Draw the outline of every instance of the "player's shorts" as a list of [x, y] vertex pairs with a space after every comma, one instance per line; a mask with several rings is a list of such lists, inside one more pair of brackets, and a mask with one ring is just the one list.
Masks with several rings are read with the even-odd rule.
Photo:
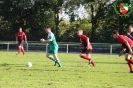
[[58, 46], [52, 46], [51, 48], [51, 45], [49, 49], [48, 49], [47, 53], [52, 54], [57, 54], [58, 52]]
[[21, 46], [19, 45], [23, 46], [24, 40], [18, 40], [18, 45]]
[[[124, 53], [129, 53], [129, 49], [127, 47], [126, 50]], [[133, 46], [132, 49], [133, 51]]]
[[81, 52], [81, 53], [86, 54], [91, 53], [93, 51], [91, 50], [87, 50], [87, 48], [85, 46], [82, 51]]

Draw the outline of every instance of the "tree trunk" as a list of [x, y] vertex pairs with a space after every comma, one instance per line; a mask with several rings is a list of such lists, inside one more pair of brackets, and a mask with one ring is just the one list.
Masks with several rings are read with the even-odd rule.
[[124, 30], [123, 32], [123, 24], [124, 22], [122, 17], [119, 17], [119, 33], [122, 34], [123, 34]]
[[91, 9], [92, 17], [91, 16], [92, 20], [91, 18], [92, 22], [91, 20], [92, 24], [92, 28], [90, 29], [92, 29], [91, 34], [91, 41], [94, 42], [95, 38], [95, 32], [94, 23], [95, 25], [94, 20], [94, 9], [93, 5], [91, 5]]
[[59, 41], [59, 35], [58, 37], [59, 33], [59, 26], [58, 28], [59, 24], [59, 9], [57, 7], [54, 12], [54, 16], [56, 28], [55, 31], [56, 40]]

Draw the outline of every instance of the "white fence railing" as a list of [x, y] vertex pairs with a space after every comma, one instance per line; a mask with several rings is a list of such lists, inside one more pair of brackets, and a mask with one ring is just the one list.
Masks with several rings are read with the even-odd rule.
[[[105, 47], [104, 45], [108, 46], [106, 48], [108, 47], [108, 49], [109, 51], [108, 51], [111, 54], [113, 53], [113, 48], [115, 47], [114, 45], [117, 45], [118, 46], [119, 44], [111, 44], [111, 43], [92, 43], [92, 44], [94, 48], [93, 49], [95, 49], [95, 45], [97, 45], [97, 46], [102, 47], [102, 46]], [[79, 45], [79, 43], [61, 43], [59, 42], [59, 47], [60, 47], [60, 44], [64, 44], [63, 46], [65, 46], [66, 51], [64, 52], [69, 53], [69, 46], [72, 46], [72, 44]], [[26, 51], [29, 51], [29, 47], [32, 46], [33, 44], [32, 45], [30, 45], [31, 42], [27, 43], [23, 45], [25, 46]], [[4, 43], [5, 44], [7, 45], [7, 48], [6, 48], [8, 52], [10, 50], [10, 44], [14, 44], [9, 42], [6, 42]], [[46, 49], [46, 53], [48, 48], [48, 44], [45, 44], [45, 46], [46, 48], [45, 48]], [[75, 46], [73, 46], [74, 48]], [[34, 44], [35, 45], [35, 44]], [[44, 45], [43, 45], [44, 46]], [[100, 49], [100, 48], [99, 49]]]

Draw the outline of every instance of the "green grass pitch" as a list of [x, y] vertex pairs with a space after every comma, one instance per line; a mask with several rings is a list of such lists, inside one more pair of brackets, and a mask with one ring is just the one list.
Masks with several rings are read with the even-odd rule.
[[[133, 88], [133, 73], [129, 73], [129, 68], [124, 59], [124, 54], [122, 57], [118, 57], [118, 55], [100, 54], [93, 54], [91, 55], [94, 61], [96, 62], [97, 66], [95, 67], [88, 65], [88, 61], [81, 59], [78, 54], [70, 53], [59, 53], [58, 55], [62, 63], [63, 67], [61, 68], [54, 66], [54, 62], [45, 57], [45, 52], [27, 52], [25, 56], [21, 54], [20, 56], [16, 56], [16, 52], [14, 52], [0, 51], [0, 88]], [[31, 67], [26, 67], [26, 62], [27, 62], [29, 61], [34, 65]]]

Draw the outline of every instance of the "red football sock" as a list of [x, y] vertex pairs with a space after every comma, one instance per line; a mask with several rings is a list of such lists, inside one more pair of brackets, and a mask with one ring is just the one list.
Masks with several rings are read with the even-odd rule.
[[131, 72], [132, 70], [133, 72], [133, 69], [131, 61], [129, 59], [128, 64]]
[[22, 53], [25, 54], [25, 52], [24, 48], [21, 48]]
[[91, 64], [94, 66], [96, 66], [96, 65], [93, 60], [91, 60]]
[[131, 59], [129, 60], [132, 65], [133, 63], [133, 59]]
[[81, 58], [88, 60], [92, 60], [89, 58], [85, 55], [81, 55]]
[[18, 54], [20, 54], [21, 50], [21, 48], [18, 48]]

